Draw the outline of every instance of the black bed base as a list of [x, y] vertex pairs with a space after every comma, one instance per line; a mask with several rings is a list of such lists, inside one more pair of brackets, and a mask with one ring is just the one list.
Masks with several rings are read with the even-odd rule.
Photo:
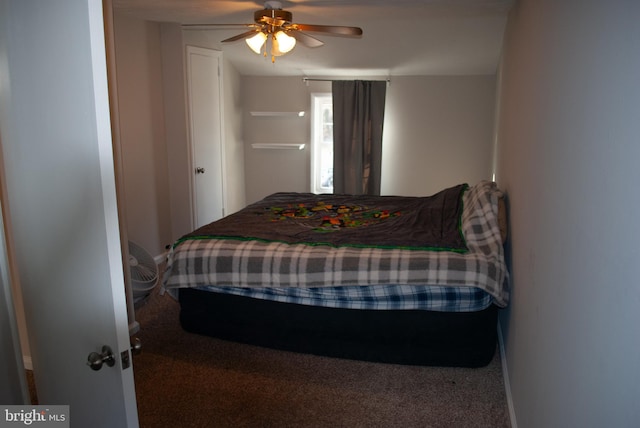
[[408, 310], [361, 310], [328, 308], [277, 302], [193, 289], [181, 289], [179, 293], [181, 326], [186, 331], [232, 341], [282, 350], [333, 357], [378, 362], [412, 365], [479, 367], [487, 365], [492, 359], [496, 350], [497, 338], [497, 308], [493, 305], [483, 311], [460, 313]]

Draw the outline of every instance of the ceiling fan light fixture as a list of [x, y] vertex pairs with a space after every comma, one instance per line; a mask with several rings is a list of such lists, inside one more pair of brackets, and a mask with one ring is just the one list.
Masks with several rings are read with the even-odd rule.
[[275, 40], [277, 43], [277, 48], [281, 54], [285, 54], [291, 51], [295, 47], [296, 43], [296, 39], [290, 36], [283, 31], [278, 31], [275, 35]]
[[242, 24], [241, 27], [248, 27], [252, 29], [220, 41], [221, 43], [234, 42], [244, 39], [252, 51], [259, 55], [263, 54], [266, 58], [270, 54], [272, 62], [275, 62], [275, 58], [286, 54], [292, 51], [298, 42], [307, 47], [312, 48], [322, 46], [323, 42], [305, 33], [308, 32], [339, 36], [362, 36], [362, 29], [358, 27], [323, 25], [315, 25], [294, 23], [292, 13], [282, 9], [281, 1], [266, 0], [264, 9], [254, 12], [254, 24]]
[[245, 40], [247, 45], [257, 54], [261, 54], [261, 50], [267, 39], [267, 35], [261, 31], [253, 36]]

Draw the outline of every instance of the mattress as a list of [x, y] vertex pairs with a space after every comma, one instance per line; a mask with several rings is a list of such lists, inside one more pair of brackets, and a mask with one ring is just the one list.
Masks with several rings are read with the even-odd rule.
[[497, 305], [491, 305], [481, 311], [463, 312], [445, 312], [418, 310], [385, 310], [347, 309], [294, 304], [189, 288], [180, 290], [180, 323], [185, 331], [256, 346], [329, 357], [397, 364], [466, 367], [483, 367], [491, 361], [496, 351], [497, 329]]
[[301, 288], [289, 287], [285, 288], [263, 287], [256, 288], [221, 286], [208, 286], [197, 288], [200, 290], [286, 303], [333, 308], [376, 310], [417, 310], [447, 312], [467, 312], [480, 311], [489, 307], [493, 302], [492, 296], [484, 290], [473, 287], [448, 287], [423, 285], [419, 286], [403, 285], [379, 285], [377, 286], [346, 286]]

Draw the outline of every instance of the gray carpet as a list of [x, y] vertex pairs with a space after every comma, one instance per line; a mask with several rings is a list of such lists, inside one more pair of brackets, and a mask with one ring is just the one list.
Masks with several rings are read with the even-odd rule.
[[159, 296], [155, 291], [148, 300], [137, 309], [136, 316], [142, 327], [138, 336], [143, 342], [143, 352], [133, 358], [140, 426], [144, 428], [181, 427], [510, 427], [500, 361], [498, 353], [487, 367], [476, 369], [406, 366], [344, 360], [273, 350], [229, 342], [184, 332], [179, 327], [177, 302], [167, 295]]

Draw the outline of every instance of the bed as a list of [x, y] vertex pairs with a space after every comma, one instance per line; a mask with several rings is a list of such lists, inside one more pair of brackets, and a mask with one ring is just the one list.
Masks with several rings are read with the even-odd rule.
[[271, 195], [235, 213], [183, 236], [170, 248], [162, 288], [180, 301], [180, 324], [186, 331], [259, 346], [326, 356], [397, 364], [478, 367], [489, 364], [496, 350], [496, 326], [498, 309], [509, 304], [509, 280], [503, 249], [505, 226], [502, 193], [493, 182], [483, 181], [473, 186], [461, 184], [426, 197], [329, 195], [284, 192]]

